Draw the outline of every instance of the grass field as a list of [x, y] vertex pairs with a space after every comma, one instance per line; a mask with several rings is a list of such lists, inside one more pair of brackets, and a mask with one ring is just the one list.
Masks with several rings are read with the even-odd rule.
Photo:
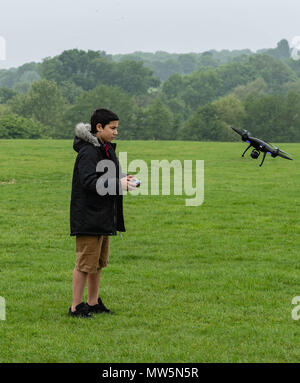
[[245, 143], [141, 142], [119, 141], [117, 151], [128, 151], [128, 160], [143, 159], [149, 163], [153, 159], [205, 160], [205, 202], [199, 207], [185, 207], [185, 196], [125, 196], [124, 203], [126, 234], [112, 238], [110, 264], [103, 271], [100, 294], [104, 303], [117, 314], [113, 316], [99, 315], [90, 320], [71, 318], [66, 315], [72, 299], [72, 274], [75, 258], [75, 241], [69, 235], [69, 208], [72, 174], [75, 155], [70, 140], [1, 140], [0, 145], [0, 294], [6, 301], [6, 321], [0, 321], [0, 362], [300, 362], [299, 342], [300, 334], [300, 322], [292, 319], [292, 298], [300, 294], [300, 264], [299, 259], [300, 237], [300, 174], [299, 170], [300, 144], [281, 144], [282, 149], [294, 155], [295, 161], [267, 158], [262, 168], [258, 166], [260, 161], [241, 157]]

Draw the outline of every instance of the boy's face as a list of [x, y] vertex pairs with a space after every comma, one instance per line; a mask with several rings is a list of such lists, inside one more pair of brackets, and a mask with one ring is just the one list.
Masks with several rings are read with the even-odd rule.
[[118, 126], [119, 122], [117, 119], [116, 121], [112, 121], [103, 128], [102, 129], [102, 125], [100, 123], [96, 125], [97, 130], [96, 137], [98, 137], [103, 143], [107, 142], [111, 142], [118, 134]]

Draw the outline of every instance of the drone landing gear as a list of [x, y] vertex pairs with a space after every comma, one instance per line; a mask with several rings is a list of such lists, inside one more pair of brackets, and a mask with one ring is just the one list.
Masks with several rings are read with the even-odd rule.
[[262, 166], [266, 156], [266, 152], [264, 152], [263, 158], [261, 164], [259, 166], [261, 167]]
[[[253, 159], [257, 159], [259, 157], [260, 153], [260, 151], [256, 149], [253, 149], [252, 153], [251, 151], [251, 156]], [[261, 162], [259, 166], [261, 167], [263, 164], [266, 156], [266, 152], [264, 152], [262, 161]], [[243, 158], [245, 154], [252, 145], [250, 144], [245, 150], [242, 155]]]
[[242, 156], [243, 158], [245, 154], [252, 145], [250, 144], [243, 153]]

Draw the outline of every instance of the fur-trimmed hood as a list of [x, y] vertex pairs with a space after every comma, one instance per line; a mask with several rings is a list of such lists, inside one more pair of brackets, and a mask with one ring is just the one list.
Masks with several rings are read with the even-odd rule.
[[75, 130], [75, 136], [74, 140], [73, 147], [76, 152], [79, 152], [81, 146], [87, 142], [97, 147], [101, 147], [100, 143], [97, 138], [91, 132], [91, 124], [81, 122], [76, 125]]

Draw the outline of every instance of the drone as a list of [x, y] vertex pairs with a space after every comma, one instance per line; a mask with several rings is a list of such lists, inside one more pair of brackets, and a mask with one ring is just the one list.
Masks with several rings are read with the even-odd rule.
[[253, 137], [251, 137], [249, 132], [246, 130], [242, 131], [233, 127], [231, 127], [234, 131], [240, 135], [242, 139], [242, 141], [249, 143], [249, 145], [243, 153], [242, 156], [243, 158], [245, 154], [251, 146], [254, 148], [251, 153], [251, 158], [255, 159], [259, 158], [260, 152], [263, 152], [263, 158], [259, 166], [261, 167], [263, 164], [267, 153], [271, 155], [273, 158], [279, 156], [286, 159], [291, 160], [293, 159], [289, 157], [287, 157], [291, 155], [283, 151], [271, 144], [267, 143], [260, 139]]

